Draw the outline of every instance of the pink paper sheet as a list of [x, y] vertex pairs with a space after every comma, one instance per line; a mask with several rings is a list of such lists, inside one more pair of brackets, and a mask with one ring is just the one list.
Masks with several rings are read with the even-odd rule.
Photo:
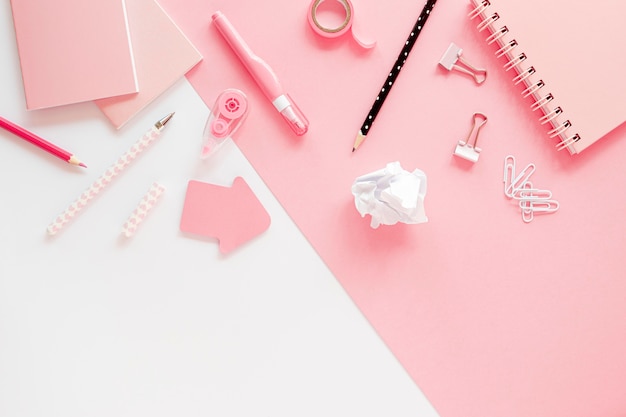
[[[378, 42], [375, 49], [365, 53], [347, 38], [330, 41], [318, 38], [306, 24], [307, 1], [165, 0], [161, 3], [207, 58], [188, 77], [208, 106], [227, 87], [240, 88], [249, 95], [251, 109], [248, 121], [238, 133], [239, 146], [367, 318], [443, 417], [577, 417], [626, 415], [626, 192], [623, 158], [626, 149], [626, 128], [622, 127], [578, 157], [556, 152], [518, 89], [467, 17], [469, 0], [439, 1], [365, 142], [355, 153], [350, 152], [354, 138], [424, 2], [353, 0], [357, 30]], [[349, 186], [356, 177], [397, 160], [408, 170], [419, 168], [428, 174], [427, 224], [372, 228], [355, 210]], [[306, 137], [295, 137], [209, 22], [211, 13], [219, 9], [226, 14], [257, 54], [268, 62], [312, 123]], [[503, 160], [508, 153], [516, 156], [519, 164], [536, 163], [535, 182], [552, 191], [561, 204], [560, 212], [525, 223], [503, 193]], [[438, 68], [437, 62], [452, 40], [463, 47], [466, 60], [489, 70], [489, 80], [479, 88], [467, 77]], [[481, 132], [481, 158], [471, 165], [451, 155], [457, 142], [467, 134], [474, 111], [486, 114], [490, 120]]]
[[189, 181], [186, 194], [180, 225], [181, 231], [194, 235], [219, 239], [220, 251], [225, 254], [230, 252], [249, 241], [263, 232], [269, 227], [271, 220], [265, 209], [242, 177], [235, 177], [232, 186], [226, 187], [194, 180]]

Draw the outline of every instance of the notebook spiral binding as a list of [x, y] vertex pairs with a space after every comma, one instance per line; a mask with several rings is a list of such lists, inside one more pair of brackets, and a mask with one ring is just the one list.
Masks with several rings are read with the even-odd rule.
[[539, 77], [538, 70], [527, 62], [528, 58], [524, 52], [519, 50], [524, 46], [519, 45], [504, 21], [497, 12], [491, 9], [491, 4], [489, 0], [472, 0], [476, 7], [468, 14], [471, 20], [479, 18], [477, 27], [480, 33], [487, 29], [491, 34], [485, 39], [488, 45], [496, 43], [499, 48], [495, 53], [497, 57], [506, 59], [504, 66], [505, 71], [515, 70], [518, 75], [512, 80], [515, 85], [522, 83], [526, 88], [521, 92], [524, 98], [531, 96], [534, 101], [531, 107], [532, 111], [542, 110], [543, 116], [539, 118], [541, 125], [550, 124], [551, 130], [547, 131], [550, 138], [558, 137], [560, 141], [556, 146], [559, 151], [568, 148], [580, 140], [580, 134], [572, 132], [572, 123], [567, 119], [564, 110], [556, 103], [556, 99], [551, 92], [546, 92], [548, 87], [544, 81]]

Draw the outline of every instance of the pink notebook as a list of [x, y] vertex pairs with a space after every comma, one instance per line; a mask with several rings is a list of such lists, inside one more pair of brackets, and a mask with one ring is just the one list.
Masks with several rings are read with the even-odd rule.
[[155, 0], [126, 0], [131, 38], [136, 67], [139, 89], [139, 93], [96, 100], [96, 104], [117, 128], [121, 127], [132, 117], [151, 102], [179, 79], [203, 58], [200, 54]]
[[13, 16], [26, 99], [27, 109], [37, 109], [80, 102], [135, 92], [137, 88], [134, 65], [128, 31], [125, 5], [123, 0], [58, 0], [53, 2], [34, 0], [11, 0]]
[[626, 66], [626, 55], [616, 48], [616, 43], [626, 38], [626, 27], [623, 22], [623, 17], [626, 13], [626, 2], [613, 0], [597, 0], [592, 3], [567, 0], [530, 0], [520, 1], [498, 0], [470, 0], [475, 7], [472, 17], [507, 68], [523, 91], [524, 96], [532, 97], [532, 108], [537, 112], [541, 122], [549, 126], [549, 136], [559, 139], [558, 148], [567, 149], [572, 153], [578, 153], [626, 121], [626, 78], [623, 73]]

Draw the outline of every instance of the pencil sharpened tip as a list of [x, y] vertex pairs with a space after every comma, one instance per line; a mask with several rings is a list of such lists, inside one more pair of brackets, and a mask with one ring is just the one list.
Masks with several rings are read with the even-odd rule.
[[67, 162], [73, 165], [82, 167], [86, 168], [87, 166], [81, 161], [77, 158], [75, 156], [71, 155]]
[[353, 152], [362, 144], [366, 137], [361, 131], [359, 131], [356, 137], [353, 147]]

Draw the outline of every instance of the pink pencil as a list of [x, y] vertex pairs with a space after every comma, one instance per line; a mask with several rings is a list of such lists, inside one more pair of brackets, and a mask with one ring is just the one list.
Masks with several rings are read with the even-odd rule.
[[0, 126], [10, 132], [28, 141], [55, 156], [71, 164], [85, 167], [87, 166], [67, 151], [55, 145], [17, 125], [2, 117], [0, 117]]

